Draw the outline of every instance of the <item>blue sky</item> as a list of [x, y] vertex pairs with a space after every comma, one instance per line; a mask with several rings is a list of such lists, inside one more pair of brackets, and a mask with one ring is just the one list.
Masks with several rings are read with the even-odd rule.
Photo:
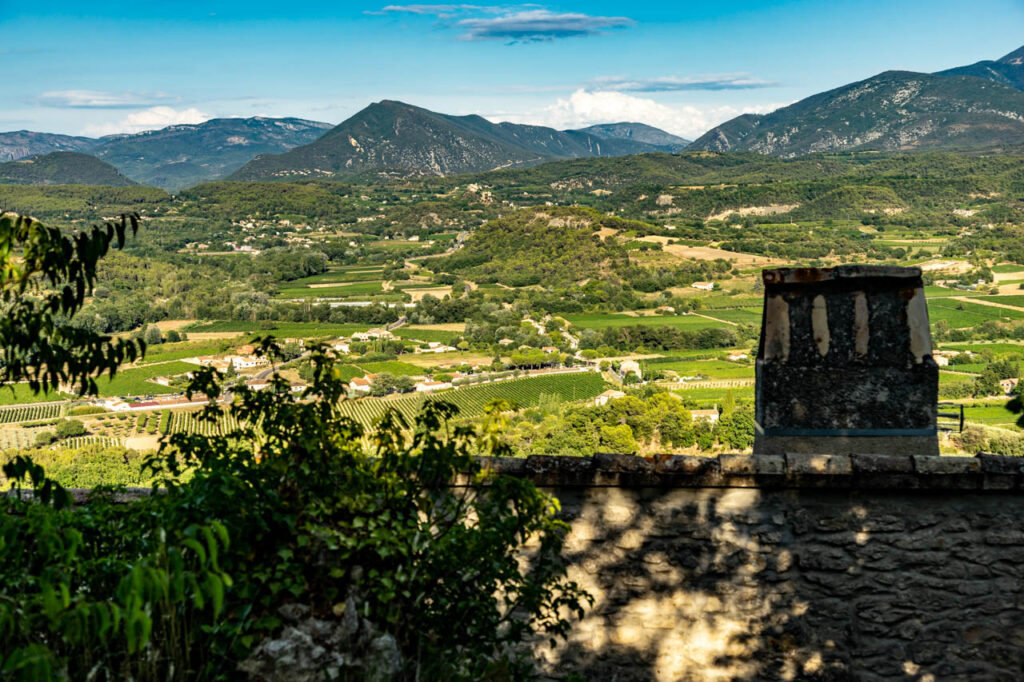
[[768, 111], [811, 94], [892, 69], [931, 71], [1001, 56], [1024, 44], [1024, 0], [893, 0], [678, 2], [541, 2], [530, 4], [391, 4], [387, 2], [134, 1], [25, 3], [0, 0], [0, 25], [7, 39], [0, 53], [0, 81], [5, 85], [0, 107], [0, 131], [23, 129], [90, 135], [127, 132], [219, 116], [295, 116], [338, 123], [375, 100], [397, 99], [447, 113], [479, 113], [489, 118], [567, 127], [622, 120], [639, 120], [691, 138], [738, 113]]

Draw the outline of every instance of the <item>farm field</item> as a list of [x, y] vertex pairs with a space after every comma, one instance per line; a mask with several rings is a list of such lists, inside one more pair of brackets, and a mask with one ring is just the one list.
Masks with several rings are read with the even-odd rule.
[[715, 360], [697, 360], [689, 361], [665, 362], [645, 365], [653, 370], [671, 370], [682, 376], [692, 376], [701, 375], [706, 376], [708, 380], [723, 379], [754, 378], [754, 364], [747, 365], [729, 361]]
[[286, 284], [291, 287], [299, 287], [314, 284], [326, 284], [356, 282], [361, 282], [379, 280], [383, 277], [383, 269], [356, 269], [347, 271], [343, 270], [333, 271], [290, 281]]
[[1014, 413], [1009, 410], [1002, 404], [988, 405], [990, 404], [982, 404], [980, 405], [965, 405], [964, 409], [965, 423], [971, 423], [1016, 428], [1016, 422], [1019, 415]]
[[154, 383], [148, 380], [158, 376], [170, 376], [182, 374], [194, 370], [196, 365], [179, 361], [174, 361], [165, 363], [148, 365], [137, 368], [126, 369], [118, 372], [113, 379], [105, 375], [97, 381], [99, 395], [104, 397], [117, 396], [161, 394], [176, 393], [176, 389]]
[[946, 350], [970, 351], [975, 353], [988, 350], [997, 355], [1012, 353], [1019, 354], [1024, 354], [1024, 344], [1020, 344], [1007, 342], [988, 342], [980, 341], [978, 342], [941, 344], [940, 349]]
[[686, 330], [728, 327], [726, 323], [694, 315], [672, 316], [633, 316], [621, 314], [611, 313], [607, 314], [572, 314], [562, 316], [576, 327], [594, 329], [602, 329], [610, 327], [639, 326], [670, 326]]
[[227, 340], [222, 341], [204, 342], [193, 342], [189, 341], [177, 343], [166, 343], [154, 346], [149, 346], [144, 359], [137, 364], [143, 365], [178, 360], [204, 355], [210, 355], [228, 351], [239, 344]]
[[397, 410], [410, 422], [424, 402], [431, 399], [443, 400], [454, 403], [460, 408], [459, 416], [470, 417], [481, 414], [485, 406], [492, 400], [506, 400], [520, 407], [529, 407], [538, 404], [541, 395], [557, 395], [561, 401], [583, 400], [597, 396], [604, 390], [605, 384], [600, 375], [592, 372], [574, 373], [498, 381], [493, 383], [466, 387], [439, 393], [432, 396], [415, 395], [393, 399], [367, 398], [343, 402], [341, 406], [343, 414], [352, 418], [368, 429], [390, 408]]
[[1003, 264], [996, 265], [991, 268], [994, 273], [1004, 274], [1009, 273], [1024, 273], [1024, 266], [1010, 263], [1005, 263]]
[[393, 330], [392, 334], [403, 339], [412, 339], [427, 342], [437, 342], [446, 344], [453, 340], [461, 336], [461, 332], [419, 328], [414, 326], [406, 326]]
[[760, 325], [762, 317], [762, 308], [757, 308], [717, 309], [704, 310], [700, 311], [700, 315], [704, 315], [725, 321], [741, 324], [749, 324]]
[[336, 297], [343, 298], [375, 294], [384, 292], [382, 281], [361, 281], [348, 284], [325, 287], [293, 287], [281, 288], [277, 296], [279, 298], [331, 298]]
[[375, 374], [384, 372], [392, 374], [396, 376], [422, 376], [424, 372], [423, 368], [406, 362], [398, 361], [385, 361], [380, 362], [361, 363], [357, 366], [366, 372]]
[[996, 303], [1024, 308], [1024, 294], [1020, 295], [1003, 295], [988, 297], [984, 300], [990, 301]]
[[66, 403], [45, 403], [47, 404], [24, 405], [0, 408], [0, 425], [7, 424], [14, 424], [56, 418], [63, 415]]
[[952, 328], [972, 327], [989, 320], [1015, 320], [1024, 319], [1024, 310], [1018, 311], [1006, 308], [1002, 308], [961, 301], [949, 301], [942, 299], [932, 299], [928, 301], [929, 321], [933, 324], [941, 320], [947, 321]]
[[56, 391], [52, 391], [37, 394], [32, 392], [27, 384], [10, 384], [0, 387], [0, 406], [42, 402], [48, 402], [58, 400], [61, 396]]
[[349, 336], [354, 333], [367, 331], [371, 325], [359, 324], [341, 324], [306, 322], [251, 322], [229, 321], [212, 321], [197, 324], [186, 329], [186, 332], [252, 332], [254, 336], [266, 336], [270, 335], [280, 338], [298, 337], [303, 338], [319, 338], [335, 336]]

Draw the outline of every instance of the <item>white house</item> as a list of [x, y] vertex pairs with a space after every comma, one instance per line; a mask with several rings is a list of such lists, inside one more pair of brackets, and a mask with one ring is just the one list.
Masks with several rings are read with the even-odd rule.
[[740, 353], [732, 353], [726, 356], [727, 360], [732, 361], [740, 361], [749, 359], [749, 355], [745, 353]]
[[716, 423], [719, 419], [719, 413], [716, 405], [714, 409], [706, 410], [691, 410], [691, 419], [694, 421], [705, 420], [712, 424]]
[[626, 396], [626, 392], [615, 390], [608, 390], [598, 396], [594, 399], [594, 406], [603, 406], [612, 400], [622, 398]]
[[629, 374], [635, 374], [639, 379], [643, 378], [642, 370], [639, 363], [634, 360], [623, 360], [620, 365], [620, 372], [624, 377]]
[[713, 282], [695, 282], [690, 286], [700, 290], [709, 291], [713, 290], [714, 286]]
[[415, 384], [415, 390], [418, 392], [430, 392], [438, 390], [449, 389], [453, 387], [450, 381], [441, 382], [443, 381], [424, 380]]
[[372, 385], [372, 377], [366, 376], [368, 377], [356, 377], [350, 380], [349, 385], [351, 390], [355, 392], [365, 393], [369, 393]]

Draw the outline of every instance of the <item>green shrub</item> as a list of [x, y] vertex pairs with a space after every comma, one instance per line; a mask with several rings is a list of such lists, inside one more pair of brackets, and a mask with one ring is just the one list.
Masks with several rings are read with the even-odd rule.
[[95, 405], [83, 405], [72, 408], [68, 413], [72, 416], [82, 416], [96, 414], [102, 414], [106, 412], [105, 408]]
[[[65, 491], [33, 462], [18, 457], [4, 466], [7, 477], [38, 491], [31, 499], [13, 499], [12, 513], [0, 516], [0, 668], [14, 678], [191, 679], [231, 678], [255, 646], [281, 629], [280, 607], [301, 603], [320, 619], [340, 619], [350, 606], [380, 631], [394, 636], [403, 660], [402, 679], [517, 679], [529, 676], [532, 658], [528, 644], [538, 636], [561, 639], [589, 597], [566, 577], [560, 554], [566, 525], [557, 519], [558, 502], [524, 480], [481, 470], [472, 453], [508, 455], [498, 436], [507, 404], [493, 405], [483, 431], [450, 426], [456, 406], [429, 400], [411, 426], [391, 411], [369, 435], [339, 409], [346, 387], [336, 376], [332, 359], [319, 348], [311, 355], [313, 400], [299, 400], [278, 377], [272, 390], [256, 392], [241, 387], [232, 406], [208, 405], [200, 417], [224, 424], [226, 409], [239, 427], [218, 437], [176, 433], [166, 438], [163, 450], [146, 462], [146, 471], [159, 475], [165, 493], [122, 505], [101, 491], [86, 506], [71, 512]], [[218, 395], [214, 370], [201, 368], [190, 385], [195, 392]], [[461, 473], [465, 487], [449, 485]], [[366, 435], [373, 451], [362, 447]]]
[[57, 439], [65, 439], [85, 435], [87, 431], [83, 423], [79, 421], [70, 419], [66, 419], [59, 422], [56, 427], [54, 432]]

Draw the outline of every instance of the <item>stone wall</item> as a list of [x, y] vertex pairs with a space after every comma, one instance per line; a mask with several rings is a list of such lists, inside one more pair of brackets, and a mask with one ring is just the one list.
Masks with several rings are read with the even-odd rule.
[[491, 460], [495, 469], [528, 477], [558, 497], [571, 528], [564, 553], [572, 575], [594, 595], [595, 603], [564, 646], [539, 649], [552, 677], [577, 675], [586, 680], [763, 680], [782, 679], [877, 680], [1024, 679], [1024, 460], [998, 457], [960, 458], [877, 456], [722, 456], [718, 458], [664, 457], [531, 458], [526, 460]]

